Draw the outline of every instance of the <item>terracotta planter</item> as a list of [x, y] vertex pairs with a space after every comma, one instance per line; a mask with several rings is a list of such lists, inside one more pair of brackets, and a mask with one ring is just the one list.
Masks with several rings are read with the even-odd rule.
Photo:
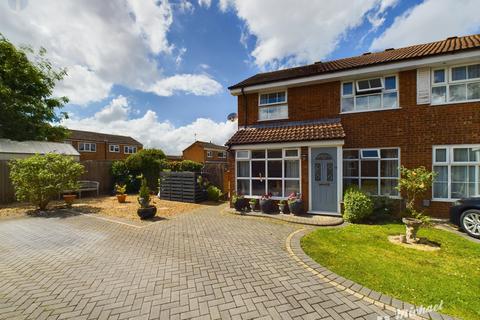
[[296, 200], [298, 201], [290, 202], [289, 202], [288, 206], [291, 213], [296, 215], [300, 215], [304, 213], [303, 202], [302, 200]]
[[140, 218], [140, 219], [144, 220], [153, 218], [156, 215], [157, 209], [155, 206], [148, 206], [150, 207], [141, 208], [137, 209], [137, 213]]
[[412, 218], [402, 218], [402, 222], [406, 225], [406, 242], [409, 243], [416, 243], [418, 242], [417, 233], [419, 229], [422, 224], [422, 221], [418, 219]]
[[259, 203], [260, 203], [260, 208], [263, 213], [272, 213], [273, 209], [273, 200], [269, 199], [261, 199]]
[[127, 195], [125, 194], [117, 194], [116, 197], [119, 203], [125, 203]]
[[63, 195], [63, 198], [65, 202], [68, 207], [71, 207], [73, 203], [77, 196], [75, 195]]

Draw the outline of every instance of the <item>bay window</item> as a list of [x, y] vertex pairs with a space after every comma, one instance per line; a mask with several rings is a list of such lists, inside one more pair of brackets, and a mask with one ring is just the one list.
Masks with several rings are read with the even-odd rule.
[[343, 181], [344, 191], [351, 186], [356, 186], [372, 196], [398, 196], [399, 194], [396, 189], [399, 180], [400, 152], [399, 148], [383, 148], [379, 149], [343, 149]]
[[274, 198], [284, 198], [293, 192], [300, 192], [300, 154], [299, 149], [261, 149], [259, 150], [240, 150], [236, 152], [236, 187], [237, 193], [253, 197], [259, 197], [267, 193], [271, 193]]
[[441, 104], [458, 102], [475, 101], [480, 100], [480, 64], [473, 64], [469, 65], [457, 66], [446, 68], [432, 69], [432, 89], [431, 104]]
[[465, 198], [463, 197], [477, 196], [479, 192], [480, 158], [480, 145], [469, 145], [465, 146], [433, 146], [433, 170], [436, 174], [433, 184], [433, 199], [443, 199], [447, 200]]
[[379, 77], [354, 81], [347, 81], [342, 83], [341, 92], [341, 111], [345, 113], [349, 112], [366, 111], [387, 109], [398, 108], [398, 90], [397, 77], [394, 75], [391, 76]]
[[287, 91], [279, 91], [281, 92], [265, 93], [260, 93], [259, 98], [258, 119], [261, 121], [271, 120], [284, 119], [288, 118]]

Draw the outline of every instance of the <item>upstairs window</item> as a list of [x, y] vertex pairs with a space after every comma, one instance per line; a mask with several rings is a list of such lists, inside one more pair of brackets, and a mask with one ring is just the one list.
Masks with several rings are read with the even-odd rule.
[[364, 111], [370, 111], [377, 110], [398, 108], [398, 90], [397, 77], [394, 75], [390, 76], [343, 82], [341, 90], [342, 99], [341, 102], [341, 110], [343, 113]]
[[258, 118], [260, 121], [273, 120], [284, 119], [288, 118], [287, 91], [278, 91], [280, 92], [266, 93], [259, 93], [259, 107]]
[[226, 158], [226, 152], [222, 151], [223, 152], [218, 152], [218, 155], [216, 155], [220, 158]]
[[208, 158], [212, 158], [213, 156], [213, 152], [211, 151], [207, 151], [207, 156]]
[[110, 144], [109, 147], [109, 151], [113, 153], [119, 153], [120, 151], [120, 146], [118, 145]]
[[96, 152], [96, 144], [94, 143], [79, 143], [79, 151], [86, 152]]
[[137, 152], [137, 147], [135, 146], [125, 146], [124, 149], [124, 153], [127, 154], [133, 154]]
[[453, 67], [436, 69], [432, 70], [432, 91], [431, 104], [440, 104], [460, 102], [476, 101], [480, 100], [480, 64], [473, 64], [471, 65], [457, 66]]

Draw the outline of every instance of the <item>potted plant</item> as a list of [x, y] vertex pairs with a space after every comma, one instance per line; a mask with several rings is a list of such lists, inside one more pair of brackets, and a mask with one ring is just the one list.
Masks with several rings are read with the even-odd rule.
[[397, 189], [400, 192], [404, 194], [406, 203], [405, 205], [407, 217], [402, 218], [402, 222], [406, 225], [406, 232], [405, 241], [408, 243], [418, 243], [417, 234], [420, 227], [425, 224], [428, 224], [430, 220], [422, 211], [416, 209], [416, 203], [417, 197], [428, 190], [432, 184], [435, 174], [434, 172], [428, 170], [423, 166], [413, 169], [408, 169], [402, 166], [400, 169], [401, 177], [398, 184]]
[[253, 198], [249, 200], [250, 209], [252, 212], [256, 210], [256, 208], [258, 201], [256, 198]]
[[293, 214], [299, 215], [304, 213], [304, 210], [303, 201], [301, 198], [301, 194], [299, 193], [294, 192], [289, 195], [287, 202], [288, 202], [289, 211]]
[[67, 207], [71, 207], [73, 203], [77, 196], [76, 194], [64, 194], [62, 197], [65, 202], [67, 206]]
[[115, 186], [115, 190], [117, 194], [116, 193], [116, 197], [119, 203], [125, 203], [126, 199], [126, 186], [125, 184], [123, 185], [116, 184]]
[[157, 209], [155, 205], [150, 205], [150, 193], [149, 189], [147, 185], [147, 181], [146, 179], [142, 177], [141, 182], [141, 186], [139, 192], [138, 202], [141, 208], [137, 209], [137, 213], [142, 220], [145, 219], [149, 219], [154, 217], [156, 213]]
[[234, 194], [232, 197], [232, 205], [233, 203], [235, 210], [241, 212], [245, 211], [248, 205], [248, 200], [241, 194]]
[[271, 199], [272, 195], [271, 193], [267, 193], [262, 196], [260, 200], [260, 208], [263, 213], [271, 213], [273, 210], [273, 200]]
[[285, 200], [280, 200], [278, 204], [279, 211], [281, 214], [285, 214], [285, 209], [287, 205], [287, 201]]

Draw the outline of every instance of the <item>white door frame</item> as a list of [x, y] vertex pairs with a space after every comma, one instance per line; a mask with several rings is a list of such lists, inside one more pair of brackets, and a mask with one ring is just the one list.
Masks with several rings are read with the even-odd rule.
[[[321, 144], [314, 146], [309, 146], [308, 157], [308, 168], [309, 190], [309, 197], [308, 212], [313, 214], [336, 215], [341, 215], [341, 203], [343, 199], [343, 153], [342, 151], [344, 142], [342, 140], [341, 143], [338, 143], [330, 145]], [[312, 163], [312, 148], [322, 148], [325, 147], [335, 147], [337, 151], [337, 206], [337, 213], [327, 212], [312, 211], [312, 171], [311, 167]]]

